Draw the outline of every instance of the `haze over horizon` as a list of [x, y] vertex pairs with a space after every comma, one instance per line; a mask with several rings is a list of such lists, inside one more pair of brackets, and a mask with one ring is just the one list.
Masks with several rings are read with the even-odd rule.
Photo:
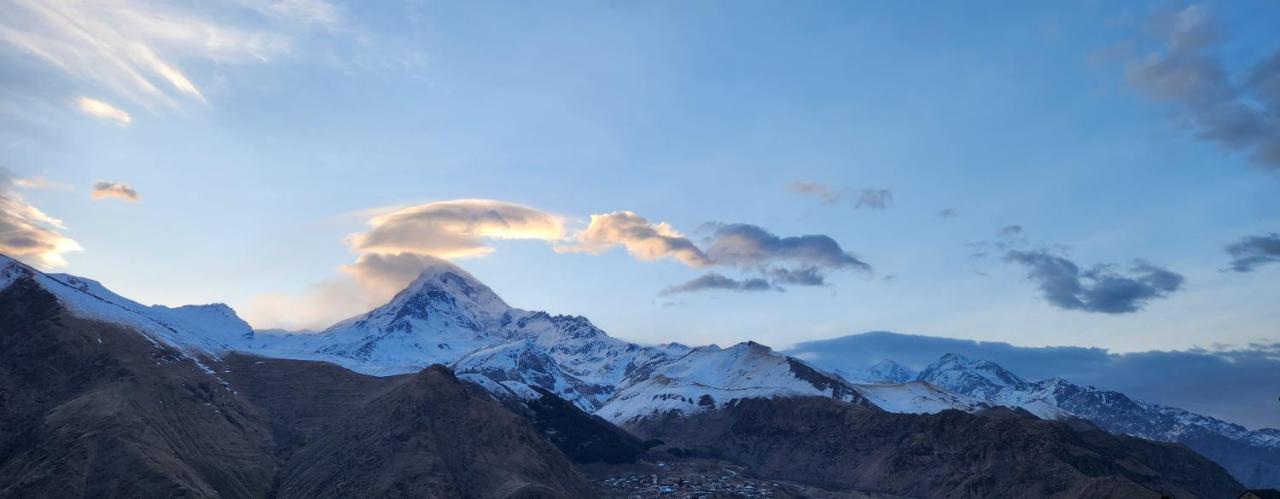
[[[257, 328], [318, 328], [383, 303], [437, 257], [474, 273], [514, 307], [586, 316], [613, 336], [646, 343], [727, 344], [751, 339], [782, 349], [809, 341], [879, 330], [1018, 345], [1096, 347], [1114, 353], [1170, 351], [1242, 354], [1280, 361], [1280, 264], [1280, 42], [1269, 28], [1280, 7], [1263, 2], [1127, 5], [942, 6], [925, 13], [898, 5], [782, 5], [576, 4], [551, 8], [405, 1], [372, 7], [322, 0], [191, 4], [129, 0], [107, 8], [95, 2], [4, 1], [12, 15], [0, 20], [0, 250], [46, 270], [86, 276], [142, 303], [228, 303]], [[990, 10], [982, 21], [961, 14]]]

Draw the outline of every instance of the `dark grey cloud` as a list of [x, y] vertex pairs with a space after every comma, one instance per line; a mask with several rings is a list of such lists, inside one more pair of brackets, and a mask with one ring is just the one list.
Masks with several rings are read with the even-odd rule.
[[1227, 246], [1226, 250], [1232, 258], [1231, 268], [1238, 272], [1249, 272], [1264, 264], [1280, 262], [1280, 235], [1273, 233], [1261, 236], [1249, 236]]
[[1090, 269], [1083, 269], [1067, 258], [1052, 254], [1045, 250], [1027, 251], [1012, 250], [1005, 254], [1005, 261], [1025, 266], [1028, 270], [1028, 278], [1035, 281], [1049, 303], [1063, 309], [1112, 314], [1137, 312], [1150, 300], [1164, 297], [1180, 288], [1184, 280], [1182, 275], [1140, 260], [1133, 263], [1127, 275], [1120, 274], [1109, 265], [1097, 265]]
[[709, 237], [705, 253], [714, 263], [746, 267], [761, 267], [786, 263], [833, 269], [849, 268], [859, 270], [870, 270], [871, 266], [848, 253], [831, 237], [824, 235], [807, 235], [787, 237], [779, 237], [758, 226], [746, 224], [717, 224]]
[[751, 278], [740, 280], [731, 278], [715, 272], [711, 272], [684, 283], [672, 286], [665, 289], [660, 293], [663, 297], [675, 294], [714, 290], [725, 290], [741, 292], [768, 291], [776, 289], [764, 278]]
[[1074, 347], [1020, 347], [1001, 342], [987, 342], [883, 332], [872, 332], [803, 343], [784, 353], [796, 355], [827, 369], [854, 372], [887, 358], [915, 369], [921, 369], [945, 353], [958, 353], [971, 358], [992, 361], [1027, 379], [1036, 380], [1059, 376], [1077, 384], [1118, 391], [1138, 400], [1175, 406], [1254, 428], [1267, 427], [1280, 428], [1280, 403], [1275, 399], [1280, 389], [1280, 343], [1262, 343], [1239, 347], [1218, 347], [1213, 350], [1155, 351], [1117, 354], [1098, 348]]
[[778, 286], [785, 285], [810, 286], [826, 286], [825, 275], [821, 269], [811, 266], [806, 266], [794, 269], [782, 268], [774, 268], [767, 271], [774, 285]]
[[1241, 78], [1233, 78], [1217, 55], [1220, 38], [1209, 10], [1204, 5], [1192, 5], [1175, 12], [1163, 12], [1153, 20], [1153, 30], [1161, 44], [1160, 49], [1128, 64], [1125, 75], [1128, 83], [1150, 98], [1173, 105], [1196, 130], [1200, 137], [1224, 147], [1245, 152], [1257, 163], [1268, 169], [1280, 169], [1280, 51], [1273, 52]]
[[893, 198], [892, 190], [886, 189], [854, 189], [834, 188], [823, 183], [806, 181], [798, 181], [788, 184], [787, 188], [792, 192], [803, 195], [817, 197], [826, 203], [833, 203], [845, 200], [849, 201], [855, 209], [886, 209], [892, 204]]

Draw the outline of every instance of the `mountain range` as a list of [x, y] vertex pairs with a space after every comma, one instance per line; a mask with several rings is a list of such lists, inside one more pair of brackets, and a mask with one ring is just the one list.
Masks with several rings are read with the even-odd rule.
[[[384, 305], [315, 333], [256, 332], [225, 305], [170, 307], [140, 305], [85, 277], [43, 273], [7, 258], [0, 261], [0, 286], [4, 295], [5, 374], [11, 386], [0, 386], [7, 430], [0, 434], [0, 494], [101, 495], [99, 474], [136, 462], [149, 463], [140, 477], [111, 483], [117, 496], [177, 491], [196, 496], [341, 496], [361, 489], [380, 495], [523, 497], [592, 495], [570, 463], [636, 461], [661, 451], [676, 456], [701, 454], [745, 463], [761, 474], [830, 486], [925, 497], [979, 497], [1001, 495], [1032, 483], [1047, 496], [1216, 496], [1240, 488], [1222, 469], [1182, 447], [1151, 442], [1179, 442], [1221, 463], [1246, 485], [1279, 484], [1280, 431], [1249, 431], [1226, 422], [1055, 379], [1031, 383], [992, 363], [947, 354], [918, 374], [889, 360], [855, 374], [829, 372], [751, 341], [728, 347], [636, 344], [610, 337], [585, 318], [512, 308], [485, 284], [451, 263], [440, 260]], [[243, 459], [235, 476], [222, 476], [210, 456], [231, 453]], [[811, 452], [808, 460], [782, 452], [771, 438], [796, 432], [788, 440]], [[64, 361], [76, 371], [29, 372], [33, 365]], [[409, 459], [433, 463], [425, 474], [394, 464]], [[178, 428], [189, 412], [202, 418], [198, 431]], [[453, 418], [471, 419], [472, 430], [445, 429]], [[80, 473], [70, 484], [55, 481], [56, 469]], [[1043, 465], [1004, 470], [999, 463], [1021, 460]], [[1031, 453], [1027, 444], [1037, 440], [1054, 443]], [[931, 480], [902, 479], [927, 468]], [[135, 439], [131, 429], [155, 436], [156, 442]], [[500, 448], [514, 448], [510, 467]], [[979, 454], [986, 464], [966, 467]], [[79, 453], [58, 461], [68, 448]]]

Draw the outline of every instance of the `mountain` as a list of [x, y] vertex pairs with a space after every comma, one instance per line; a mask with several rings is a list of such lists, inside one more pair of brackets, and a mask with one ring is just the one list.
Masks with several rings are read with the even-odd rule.
[[[809, 425], [815, 432], [792, 435], [798, 448], [823, 447], [825, 455], [865, 441], [836, 438], [832, 432], [855, 413], [870, 422], [873, 435], [892, 434], [905, 441], [932, 441], [953, 426], [918, 426], [959, 410], [989, 417], [1005, 405], [1029, 409], [1016, 415], [1025, 433], [1042, 434], [1039, 425], [1078, 425], [1063, 398], [1045, 399], [1048, 385], [1030, 383], [992, 364], [951, 355], [903, 383], [910, 370], [886, 361], [864, 375], [882, 382], [855, 383], [751, 341], [729, 347], [641, 346], [610, 337], [584, 318], [515, 309], [465, 271], [441, 260], [385, 305], [314, 334], [254, 332], [226, 306], [147, 307], [114, 294], [95, 281], [64, 275], [47, 275], [8, 259], [0, 260], [0, 289], [6, 296], [5, 361], [0, 393], [7, 433], [0, 433], [0, 471], [17, 483], [0, 496], [45, 492], [58, 495], [107, 494], [73, 487], [125, 487], [96, 478], [65, 484], [52, 479], [52, 468], [97, 475], [124, 465], [135, 471], [121, 475], [135, 495], [154, 495], [163, 486], [192, 495], [349, 495], [357, 491], [381, 494], [496, 497], [582, 495], [587, 490], [569, 463], [627, 463], [646, 459], [651, 445], [617, 426], [648, 435], [656, 422], [710, 421], [765, 402], [780, 407], [825, 407]], [[1022, 470], [1016, 480], [1094, 485], [1092, 479], [1175, 493], [1228, 486], [1205, 464], [1180, 454], [1161, 454], [1126, 440], [1083, 449], [1059, 433], [1043, 433], [1065, 453], [1115, 451], [1116, 467], [1089, 464], [1090, 479], [1049, 473], [1063, 455], [1025, 449], [1008, 451], [1006, 458], [1050, 465], [1044, 473]], [[812, 470], [772, 469], [765, 447], [750, 456], [727, 453], [721, 456], [788, 479], [819, 481], [840, 469], [815, 461]], [[1157, 457], [1184, 468], [1194, 487], [1163, 477]], [[945, 480], [927, 485], [930, 494], [952, 494], [958, 470]], [[932, 463], [945, 470], [961, 466], [959, 458], [942, 457]], [[777, 435], [796, 429], [791, 422], [773, 421]], [[884, 447], [876, 455], [893, 455], [893, 463], [911, 458]], [[1121, 475], [1146, 466], [1146, 481]], [[737, 427], [716, 429], [731, 440]], [[663, 428], [685, 439], [684, 429]], [[986, 424], [967, 420], [955, 428]]]
[[636, 372], [623, 381], [622, 386], [596, 413], [617, 424], [626, 424], [645, 418], [673, 413], [688, 414], [724, 406], [737, 399], [808, 396], [824, 396], [850, 404], [872, 406], [853, 386], [838, 378], [822, 373], [795, 359], [773, 352], [769, 347], [753, 342], [744, 342], [725, 349], [712, 346], [696, 348], [679, 358], [657, 366], [651, 371]]
[[271, 357], [330, 361], [361, 373], [380, 375], [411, 373], [436, 363], [453, 366], [461, 373], [484, 376], [495, 386], [536, 398], [536, 392], [526, 389], [532, 386], [544, 387], [589, 412], [598, 409], [614, 392], [624, 377], [651, 369], [651, 365], [685, 354], [689, 349], [681, 345], [641, 346], [610, 337], [584, 317], [557, 315], [512, 308], [492, 290], [470, 274], [445, 260], [438, 260], [386, 304], [313, 334], [258, 334], [230, 347]]
[[1004, 408], [988, 409], [972, 414], [953, 410], [927, 415], [896, 414], [843, 403], [825, 397], [745, 398], [718, 408], [686, 415], [674, 414], [639, 421], [626, 426], [640, 437], [662, 440], [662, 449], [674, 455], [715, 457], [740, 462], [764, 477], [803, 481], [836, 490], [852, 489], [923, 498], [977, 498], [1000, 497], [1091, 498], [1234, 497], [1241, 488], [1221, 467], [1181, 446], [1113, 435], [1089, 426], [1043, 420]]
[[857, 383], [884, 384], [904, 383], [916, 380], [918, 373], [909, 368], [889, 359], [884, 359], [871, 366], [851, 372], [839, 369], [832, 370], [848, 381]]
[[[224, 350], [210, 355], [218, 340], [242, 334], [237, 322], [213, 308], [151, 309], [106, 293], [92, 282], [45, 275], [9, 260], [0, 264], [4, 287], [0, 292], [0, 497], [348, 497], [352, 496], [485, 497], [589, 497], [594, 493], [565, 456], [535, 428], [439, 366], [411, 374], [387, 377], [364, 376], [327, 363], [262, 358]], [[222, 321], [228, 330], [209, 329]]]
[[918, 379], [958, 394], [967, 395], [991, 404], [1022, 408], [1046, 418], [1077, 417], [1085, 419], [1111, 432], [1158, 441], [1182, 443], [1222, 464], [1245, 485], [1261, 487], [1280, 486], [1280, 430], [1250, 431], [1240, 426], [1180, 409], [1133, 400], [1122, 393], [1075, 385], [1059, 377], [1035, 382], [1026, 381], [992, 362], [970, 359], [957, 354], [947, 354], [922, 371]]

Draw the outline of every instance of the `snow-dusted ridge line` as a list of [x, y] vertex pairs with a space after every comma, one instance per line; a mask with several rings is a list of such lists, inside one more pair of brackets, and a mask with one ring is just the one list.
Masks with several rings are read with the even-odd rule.
[[256, 333], [228, 307], [220, 304], [182, 307], [144, 306], [112, 292], [95, 281], [63, 274], [46, 274], [7, 257], [0, 256], [0, 290], [26, 275], [54, 295], [75, 316], [130, 326], [158, 347], [175, 350], [205, 372], [217, 376], [201, 359], [217, 359], [228, 351], [243, 351], [263, 356], [332, 362], [361, 373], [383, 375], [415, 372], [437, 362], [453, 367], [461, 376], [488, 388], [495, 396], [529, 398], [542, 396], [533, 386], [549, 389], [583, 409], [619, 423], [673, 410], [686, 414], [721, 406], [735, 399], [758, 397], [823, 396], [893, 412], [924, 413], [953, 409], [972, 411], [996, 405], [1024, 408], [1045, 420], [1079, 416], [1113, 431], [1155, 440], [1175, 441], [1188, 433], [1205, 432], [1263, 448], [1280, 449], [1280, 430], [1250, 431], [1237, 425], [1176, 408], [1132, 400], [1120, 393], [1076, 386], [1058, 377], [1031, 383], [992, 363], [948, 355], [919, 373], [886, 361], [862, 373], [830, 373], [750, 341], [722, 349], [714, 346], [691, 348], [677, 344], [642, 346], [611, 337], [581, 316], [556, 315], [513, 308], [467, 272], [445, 261], [432, 266], [387, 304], [313, 334]]

